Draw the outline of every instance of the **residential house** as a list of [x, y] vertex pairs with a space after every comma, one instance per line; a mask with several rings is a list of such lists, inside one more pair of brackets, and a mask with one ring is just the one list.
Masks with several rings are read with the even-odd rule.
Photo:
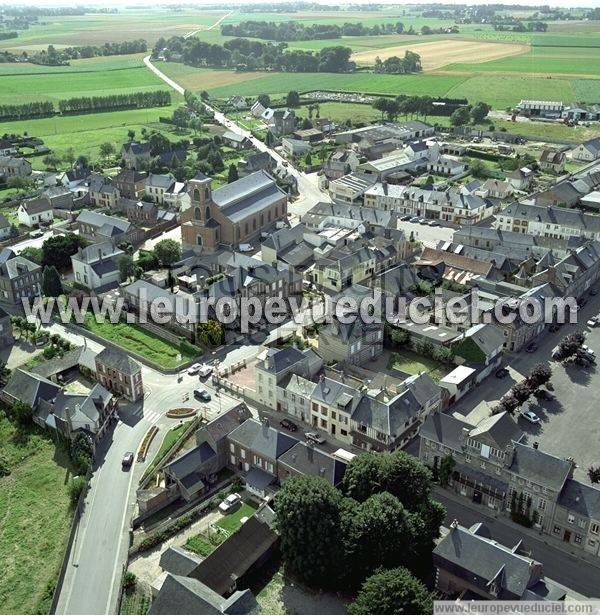
[[0, 156], [0, 178], [2, 178], [6, 181], [13, 177], [26, 177], [31, 175], [32, 167], [29, 161], [24, 158], [18, 158], [10, 156]]
[[114, 209], [120, 194], [118, 189], [111, 179], [100, 174], [94, 173], [90, 178], [88, 186], [88, 194], [91, 205], [100, 208], [105, 208]]
[[87, 210], [83, 210], [78, 216], [75, 221], [81, 237], [94, 243], [102, 243], [108, 240], [111, 240], [118, 244], [125, 241], [129, 241], [133, 242], [139, 239], [139, 235], [134, 227], [129, 221], [119, 218]]
[[237, 168], [239, 176], [242, 177], [261, 170], [269, 173], [274, 169], [276, 165], [275, 161], [269, 152], [257, 152], [253, 153], [249, 153], [245, 158], [239, 160], [237, 164]]
[[345, 149], [333, 152], [329, 158], [325, 163], [323, 167], [323, 171], [326, 178], [331, 181], [342, 177], [355, 171], [360, 163], [360, 160], [356, 153], [352, 150]]
[[333, 249], [323, 256], [315, 259], [315, 264], [311, 274], [311, 281], [318, 287], [322, 289], [337, 292], [368, 279], [375, 274], [376, 256], [375, 251], [368, 246], [360, 243]]
[[264, 171], [258, 171], [213, 191], [210, 178], [200, 174], [188, 183], [188, 190], [191, 200], [190, 207], [181, 212], [182, 244], [188, 248], [200, 246], [209, 251], [214, 251], [221, 245], [236, 247], [243, 243], [250, 243], [259, 238], [261, 233], [269, 229], [279, 220], [287, 220], [287, 197], [269, 174]]
[[237, 150], [246, 149], [252, 147], [252, 143], [250, 139], [240, 134], [230, 130], [227, 130], [222, 136], [225, 145]]
[[482, 186], [477, 191], [479, 195], [485, 198], [492, 198], [501, 200], [505, 200], [512, 196], [513, 192], [512, 184], [508, 181], [503, 181], [496, 179], [492, 179], [490, 178], [484, 182]]
[[165, 485], [168, 490], [173, 490], [187, 502], [191, 501], [210, 487], [215, 481], [217, 473], [227, 466], [229, 454], [229, 448], [228, 435], [252, 415], [245, 404], [241, 403], [199, 428], [195, 434], [195, 446], [186, 451], [164, 466], [163, 471], [165, 479]]
[[397, 216], [394, 212], [384, 211], [380, 209], [367, 208], [352, 204], [319, 202], [302, 216], [302, 222], [310, 230], [325, 230], [330, 227], [356, 230], [363, 234], [367, 232], [378, 233], [383, 232], [387, 229], [397, 229]]
[[149, 143], [128, 142], [122, 146], [121, 155], [125, 167], [131, 169], [138, 169], [145, 167], [151, 161], [151, 147]]
[[163, 192], [163, 203], [167, 206], [178, 210], [189, 207], [190, 203], [190, 197], [188, 193], [186, 182], [173, 181], [169, 187]]
[[520, 542], [513, 547], [508, 547], [492, 539], [489, 529], [480, 522], [468, 529], [459, 525], [455, 519], [450, 525], [450, 530], [438, 543], [433, 551], [433, 563], [436, 569], [435, 588], [444, 597], [461, 599], [492, 600], [529, 601], [540, 602], [550, 600], [554, 601], [563, 600], [566, 593], [562, 587], [544, 578], [542, 564], [527, 555]]
[[[218, 594], [223, 595], [229, 595], [239, 589], [247, 586], [252, 575], [256, 576], [257, 571], [270, 560], [277, 550], [279, 542], [279, 536], [275, 529], [275, 514], [268, 504], [263, 504], [247, 520], [209, 555], [201, 561], [198, 565], [189, 575], [192, 579], [196, 579]], [[227, 610], [226, 613], [235, 613], [240, 615], [252, 612], [246, 605], [243, 610]], [[197, 610], [197, 614], [209, 612], [205, 610]]]
[[334, 457], [322, 450], [316, 448], [310, 443], [298, 442], [279, 457], [277, 466], [278, 470], [278, 480], [281, 485], [290, 477], [303, 476], [316, 476], [327, 480], [332, 486], [337, 487], [342, 481], [347, 465], [341, 460]]
[[185, 576], [168, 573], [165, 578], [159, 591], [149, 608], [148, 615], [172, 615], [174, 608], [179, 615], [194, 615], [201, 613], [208, 615], [224, 615], [237, 613], [251, 615], [259, 615], [261, 610], [250, 590], [237, 591], [227, 598], [223, 597], [210, 589], [200, 581]]
[[241, 96], [232, 96], [228, 99], [227, 104], [238, 110], [247, 109], [248, 105], [245, 98]]
[[256, 363], [255, 368], [257, 391], [257, 401], [275, 410], [281, 410], [281, 406], [277, 396], [277, 386], [290, 374], [300, 375], [307, 379], [314, 377], [323, 368], [323, 362], [320, 356], [311, 349], [300, 350], [292, 346], [287, 348], [279, 349], [269, 348], [263, 357]]
[[1, 306], [0, 309], [0, 348], [3, 348], [7, 346], [12, 346], [14, 343], [14, 339], [12, 323], [10, 314], [5, 311]]
[[84, 248], [79, 248], [78, 252], [71, 256], [71, 260], [75, 281], [91, 290], [103, 290], [117, 285], [120, 281], [119, 258], [126, 253], [116, 247], [112, 240], [100, 243], [93, 244]]
[[132, 402], [136, 402], [142, 399], [144, 394], [142, 376], [142, 368], [140, 364], [129, 356], [125, 351], [112, 347], [108, 346], [96, 356], [96, 372], [98, 380], [104, 387], [115, 394], [123, 396]]
[[319, 331], [318, 342], [318, 352], [326, 363], [334, 361], [357, 365], [361, 365], [373, 360], [383, 353], [383, 321], [367, 323], [357, 314], [355, 319], [350, 323], [342, 322], [335, 318]]
[[298, 443], [297, 439], [272, 427], [267, 418], [262, 421], [253, 418], [249, 418], [231, 432], [228, 437], [229, 447], [229, 457], [228, 464], [231, 469], [239, 471], [243, 473], [247, 491], [263, 498], [268, 490], [269, 486], [277, 481], [277, 462], [279, 457]]
[[293, 133], [296, 125], [296, 120], [295, 111], [288, 109], [278, 109], [273, 112], [271, 130], [275, 136], [281, 137]]
[[336, 143], [356, 143], [359, 149], [365, 153], [369, 159], [369, 151], [372, 146], [386, 142], [390, 144], [393, 150], [407, 142], [426, 138], [434, 135], [435, 129], [431, 126], [423, 122], [410, 120], [403, 122], [375, 124], [364, 127], [351, 129], [337, 133], [335, 136]]
[[12, 226], [9, 220], [2, 214], [0, 214], [0, 242], [10, 238], [12, 230]]
[[75, 192], [82, 187], [85, 183], [89, 181], [93, 173], [91, 169], [79, 162], [76, 162], [70, 170], [64, 173], [60, 183], [71, 191]]
[[144, 194], [147, 174], [131, 168], [124, 168], [116, 175], [113, 181], [116, 188], [121, 196], [130, 199], [140, 199]]
[[444, 457], [451, 456], [455, 462], [449, 482], [450, 487], [476, 504], [481, 504], [508, 516], [516, 500], [532, 501], [522, 513], [529, 515], [536, 528], [548, 534], [552, 533], [557, 502], [568, 479], [573, 479], [574, 464], [571, 459], [561, 459], [543, 452], [539, 448], [523, 443], [524, 435], [512, 417], [504, 412], [483, 419], [474, 425], [462, 418], [440, 413], [430, 414], [421, 427], [419, 458], [430, 466], [440, 462]]
[[282, 146], [281, 148], [284, 155], [289, 158], [293, 158], [298, 156], [302, 156], [311, 151], [312, 147], [309, 142], [291, 138], [289, 137], [283, 137], [282, 140]]
[[4, 138], [0, 138], [0, 157], [9, 157], [15, 155], [17, 152], [17, 147], [9, 140]]
[[250, 112], [255, 118], [259, 119], [262, 115], [266, 109], [265, 108], [258, 100], [250, 107]]
[[590, 239], [600, 239], [600, 217], [591, 214], [587, 214], [577, 210], [567, 209], [563, 207], [532, 205], [521, 203], [513, 203], [498, 213], [494, 222], [494, 228], [504, 231], [510, 231], [536, 236], [564, 239], [574, 236]]
[[367, 175], [380, 181], [384, 181], [389, 177], [397, 176], [402, 173], [409, 172], [415, 172], [425, 168], [427, 164], [427, 155], [420, 157], [413, 157], [405, 150], [392, 152], [390, 155], [374, 160], [368, 160], [359, 164], [356, 169], [356, 173]]
[[16, 255], [13, 251], [8, 248], [4, 248], [0, 253], [0, 301], [12, 304], [20, 304], [23, 299], [27, 299], [31, 300], [41, 295], [42, 271], [41, 266], [21, 256]]
[[299, 224], [290, 228], [284, 228], [270, 233], [261, 243], [261, 257], [264, 262], [274, 264], [279, 261], [285, 264], [293, 271], [303, 271], [314, 261], [314, 248], [323, 245], [327, 240], [319, 240], [314, 232], [310, 232], [304, 224]]
[[572, 150], [572, 156], [574, 159], [586, 162], [591, 162], [600, 158], [600, 137], [596, 137], [594, 138], [582, 143]]
[[561, 173], [565, 170], [566, 156], [565, 152], [549, 149], [544, 149], [540, 157], [539, 165], [542, 170], [550, 171], [554, 173]]
[[428, 172], [440, 175], [451, 176], [460, 175], [466, 171], [467, 165], [459, 159], [448, 156], [441, 156], [434, 160], [428, 162], [427, 167]]
[[52, 206], [48, 198], [40, 197], [30, 200], [21, 202], [18, 208], [17, 212], [19, 223], [23, 225], [31, 228], [52, 223], [54, 218]]
[[508, 173], [506, 179], [507, 182], [512, 186], [514, 190], [525, 191], [529, 190], [533, 181], [534, 173], [532, 170], [526, 167], [522, 167]]
[[164, 196], [166, 191], [170, 188], [173, 183], [173, 177], [169, 174], [156, 174], [150, 173], [145, 180], [145, 187], [144, 191], [147, 200], [160, 204], [160, 205], [164, 204]]
[[70, 213], [74, 206], [73, 192], [61, 185], [59, 186], [54, 186], [46, 188], [40, 195], [48, 200], [55, 214], [62, 211]]

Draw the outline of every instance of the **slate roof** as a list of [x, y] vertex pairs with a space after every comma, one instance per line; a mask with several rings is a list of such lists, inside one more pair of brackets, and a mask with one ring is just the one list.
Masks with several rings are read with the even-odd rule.
[[267, 424], [262, 423], [256, 419], [250, 418], [240, 425], [233, 431], [229, 434], [229, 440], [238, 444], [250, 450], [259, 455], [275, 460], [297, 443], [297, 439], [283, 433]]
[[33, 215], [38, 214], [52, 210], [52, 206], [50, 202], [47, 198], [43, 197], [39, 197], [22, 203], [22, 206], [28, 215]]
[[249, 411], [243, 402], [237, 406], [220, 415], [201, 428], [202, 431], [206, 431], [213, 439], [216, 442], [224, 438], [242, 423], [241, 422], [249, 415]]
[[115, 180], [122, 182], [129, 183], [138, 183], [146, 178], [146, 173], [131, 169], [124, 168], [115, 176]]
[[465, 332], [465, 338], [470, 339], [479, 347], [486, 357], [490, 357], [492, 353], [496, 351], [503, 346], [504, 340], [504, 335], [502, 330], [497, 326], [493, 324], [485, 324], [481, 323], [470, 328]]
[[36, 374], [45, 378], [49, 378], [55, 375], [78, 366], [82, 366], [95, 371], [95, 359], [96, 353], [88, 347], [79, 347], [68, 351], [61, 357], [55, 357], [42, 363], [31, 369], [31, 373]]
[[232, 579], [240, 578], [271, 550], [278, 541], [278, 535], [272, 528], [274, 515], [269, 507], [265, 506], [249, 518], [245, 523], [214, 551], [200, 563], [196, 569], [191, 572], [189, 576], [200, 581], [214, 591], [220, 594], [226, 593], [232, 584]]
[[132, 375], [141, 371], [141, 365], [122, 350], [108, 346], [96, 356], [97, 362], [101, 363], [120, 372], [128, 375]]
[[428, 415], [420, 429], [419, 435], [428, 439], [434, 442], [440, 443], [456, 450], [461, 450], [461, 437], [463, 428], [471, 430], [474, 425], [450, 415], [437, 412]]
[[292, 346], [281, 349], [268, 349], [267, 354], [268, 359], [265, 359], [259, 366], [264, 370], [276, 374], [288, 369], [292, 366], [304, 360], [305, 356], [303, 352]]
[[[76, 222], [79, 222], [93, 226], [99, 229], [109, 235], [113, 235], [117, 232], [121, 233], [125, 233], [131, 228], [131, 223], [126, 220], [96, 212], [88, 210], [83, 210], [77, 217]], [[112, 231], [110, 227], [114, 229]]]
[[37, 374], [31, 373], [17, 367], [13, 372], [4, 389], [4, 392], [14, 398], [26, 403], [34, 409], [41, 398], [47, 401], [54, 399], [61, 389], [59, 386], [47, 379]]
[[144, 143], [130, 142], [123, 145], [123, 149], [126, 153], [130, 153], [136, 156], [150, 156], [151, 147], [149, 143]]
[[10, 227], [12, 225], [11, 224], [7, 218], [2, 214], [0, 214], [0, 227], [1, 229]]
[[197, 555], [182, 548], [172, 545], [162, 553], [160, 559], [160, 565], [161, 569], [173, 575], [187, 576], [199, 564], [201, 560]]
[[560, 459], [542, 451], [529, 446], [525, 444], [515, 443], [515, 449], [513, 459], [509, 467], [510, 471], [535, 483], [552, 489], [556, 491], [560, 491], [568, 478], [569, 478], [572, 470], [572, 466], [571, 462], [565, 459]]
[[41, 270], [41, 266], [21, 256], [15, 255], [10, 249], [4, 248], [2, 251], [2, 255], [0, 258], [0, 276], [9, 278], [10, 279], [18, 278], [26, 273], [31, 273]]
[[173, 184], [173, 176], [166, 174], [154, 174], [150, 173], [146, 179], [145, 184], [148, 187], [153, 187], [167, 189]]
[[496, 443], [496, 448], [502, 450], [513, 441], [518, 441], [522, 438], [523, 434], [514, 419], [506, 412], [503, 412], [498, 414], [487, 417], [482, 420], [470, 431], [469, 436], [472, 438], [477, 438], [485, 435]]
[[216, 455], [216, 452], [207, 441], [200, 444], [187, 451], [169, 463], [165, 465], [164, 469], [167, 473], [180, 480], [200, 469], [206, 461], [213, 459]]
[[423, 406], [432, 399], [441, 396], [441, 389], [433, 380], [427, 372], [421, 372], [423, 373], [410, 376], [404, 380], [402, 384], [411, 391], [421, 406]]
[[219, 188], [212, 193], [212, 200], [232, 222], [238, 222], [281, 201], [286, 195], [277, 185], [274, 179], [263, 169]]
[[224, 598], [196, 579], [183, 576], [168, 574], [159, 592], [148, 611], [148, 615], [216, 615], [220, 614], [235, 615], [256, 615], [260, 614], [260, 608], [250, 590], [237, 591], [228, 598]]
[[341, 461], [334, 458], [323, 451], [315, 448], [304, 442], [299, 442], [281, 456], [278, 461], [279, 466], [285, 469], [289, 468], [303, 475], [318, 476], [325, 478], [328, 482], [334, 486], [338, 485], [341, 481], [346, 469], [346, 464]]
[[365, 425], [393, 439], [405, 431], [411, 422], [418, 417], [422, 409], [421, 405], [410, 390], [406, 390], [388, 401], [380, 401], [367, 395], [363, 395], [360, 401], [352, 413], [352, 420], [360, 424]]
[[488, 584], [494, 580], [498, 581], [500, 588], [498, 599], [520, 598], [533, 582], [532, 575], [535, 565], [541, 568], [541, 564], [514, 551], [482, 535], [478, 535], [472, 530], [459, 526], [450, 531], [437, 545], [433, 552], [434, 562], [436, 566], [454, 573], [485, 591], [489, 591]]
[[571, 511], [594, 520], [600, 520], [600, 489], [580, 482], [572, 479], [567, 479], [563, 488], [558, 498], [558, 504]]
[[586, 232], [600, 233], [600, 216], [582, 213], [581, 211], [559, 207], [534, 205], [519, 203], [513, 203], [497, 215], [508, 217], [529, 220], [535, 222], [561, 226], [567, 228], [571, 228]]

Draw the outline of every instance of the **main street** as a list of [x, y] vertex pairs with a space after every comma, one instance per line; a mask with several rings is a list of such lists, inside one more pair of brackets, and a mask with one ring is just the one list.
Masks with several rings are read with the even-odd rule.
[[[195, 407], [210, 420], [235, 405], [239, 401], [221, 392], [217, 396], [210, 382], [202, 382], [195, 376], [183, 375], [181, 381], [174, 375], [165, 375], [144, 365], [143, 372], [145, 395], [143, 402], [135, 404], [122, 404], [119, 413], [119, 423], [105, 435], [99, 446], [85, 506], [69, 556], [69, 560], [57, 610], [62, 615], [80, 615], [84, 613], [105, 615], [115, 612], [121, 573], [127, 559], [129, 525], [134, 513], [136, 488], [147, 464], [151, 462], [168, 430], [177, 425], [177, 421], [166, 417], [166, 412], [175, 407]], [[129, 471], [122, 471], [121, 462], [126, 452], [136, 453], [145, 434], [153, 424], [160, 428], [144, 463], [133, 463]], [[84, 337], [57, 323], [47, 327], [50, 332], [59, 334], [75, 344], [83, 345]], [[211, 392], [212, 400], [207, 404], [194, 400], [193, 393], [194, 388], [206, 388]], [[94, 351], [102, 351], [103, 345], [85, 338], [85, 343]]]

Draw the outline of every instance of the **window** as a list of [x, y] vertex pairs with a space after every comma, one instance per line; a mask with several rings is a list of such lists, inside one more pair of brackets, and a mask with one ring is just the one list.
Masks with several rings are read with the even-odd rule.
[[555, 534], [559, 534], [561, 533], [561, 529], [560, 526], [556, 525], [555, 525], [553, 529], [553, 531]]
[[586, 525], [586, 523], [585, 519], [579, 519], [578, 522], [578, 526], [583, 529]]
[[232, 443], [230, 443], [230, 450], [233, 454], [235, 451], [235, 445]]
[[244, 459], [246, 458], [246, 453], [245, 449], [241, 449], [241, 458]]
[[579, 534], [575, 534], [574, 542], [577, 544], [581, 544], [582, 540], [582, 536]]
[[590, 529], [591, 533], [598, 534], [600, 530], [600, 525], [597, 523], [592, 523]]
[[546, 500], [540, 498], [538, 502], [538, 509], [541, 510], [545, 510], [546, 508]]
[[569, 514], [567, 519], [569, 524], [573, 524], [575, 520], [575, 519], [574, 515], [570, 514]]

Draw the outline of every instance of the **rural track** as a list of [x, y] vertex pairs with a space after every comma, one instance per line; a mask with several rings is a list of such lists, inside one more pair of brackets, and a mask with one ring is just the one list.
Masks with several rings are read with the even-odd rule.
[[206, 31], [211, 30], [215, 28], [225, 19], [235, 12], [232, 10], [224, 15], [214, 23], [207, 28], [199, 28], [183, 35], [183, 38], [189, 38], [202, 31]]

